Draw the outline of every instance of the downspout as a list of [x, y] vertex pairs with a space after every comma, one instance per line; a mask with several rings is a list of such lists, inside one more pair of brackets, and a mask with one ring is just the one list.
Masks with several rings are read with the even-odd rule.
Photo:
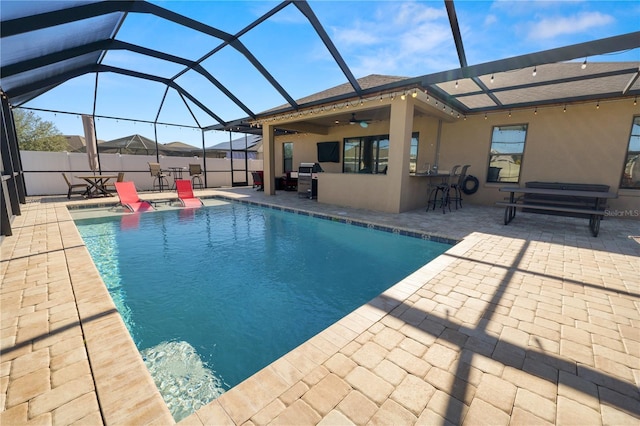
[[438, 124], [437, 134], [436, 145], [435, 162], [434, 164], [435, 172], [437, 172], [439, 161], [440, 147], [441, 137], [442, 123], [442, 119], [438, 119]]

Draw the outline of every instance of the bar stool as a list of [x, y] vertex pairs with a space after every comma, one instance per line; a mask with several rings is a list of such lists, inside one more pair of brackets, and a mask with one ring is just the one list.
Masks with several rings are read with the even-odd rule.
[[167, 178], [169, 175], [165, 174], [161, 169], [160, 163], [148, 163], [150, 171], [150, 174], [154, 177], [153, 186], [154, 191], [157, 187], [161, 193], [163, 191], [164, 187], [169, 188], [169, 184]]
[[189, 172], [191, 177], [192, 183], [193, 188], [199, 187], [201, 189], [205, 188], [202, 179], [202, 172], [200, 164], [189, 164]]
[[454, 193], [453, 197], [449, 200], [454, 202], [457, 210], [458, 206], [462, 207], [462, 189], [464, 186], [464, 182], [467, 175], [467, 171], [471, 165], [463, 165], [461, 172], [457, 177], [459, 178], [451, 184], [451, 189], [453, 189]]
[[450, 212], [450, 189], [452, 180], [456, 176], [457, 170], [462, 166], [458, 165], [454, 165], [451, 169], [448, 175], [443, 176], [443, 180], [432, 188], [429, 194], [428, 199], [427, 207], [426, 211], [429, 211], [429, 207], [433, 206], [432, 208], [434, 211], [439, 200], [443, 215], [445, 212], [445, 207], [448, 206]]

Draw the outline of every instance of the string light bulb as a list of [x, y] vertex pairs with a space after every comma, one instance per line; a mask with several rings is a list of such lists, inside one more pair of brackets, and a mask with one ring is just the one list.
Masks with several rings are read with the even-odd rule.
[[412, 97], [415, 98], [419, 95], [417, 95], [417, 91], [415, 88], [412, 94]]
[[566, 112], [566, 105], [564, 105], [563, 112], [567, 113]]
[[537, 67], [534, 67], [532, 74], [532, 75], [534, 78], [537, 74]]
[[405, 100], [406, 98], [406, 92], [404, 92], [401, 96], [401, 100]]
[[458, 81], [456, 81], [455, 84], [455, 88], [458, 89], [459, 83], [458, 85]]
[[637, 95], [634, 99], [634, 101], [633, 105], [636, 106], [637, 104]]
[[597, 101], [596, 108], [597, 109], [599, 109], [600, 108], [599, 101]]
[[535, 107], [534, 111], [534, 115], [537, 115], [538, 111], [537, 107]]
[[582, 70], [586, 69], [587, 65], [587, 60], [585, 57], [585, 59], [581, 66], [581, 69], [584, 69]]
[[486, 121], [487, 119], [487, 113], [485, 113], [484, 118]]
[[494, 74], [492, 74], [490, 80], [491, 83], [494, 83]]

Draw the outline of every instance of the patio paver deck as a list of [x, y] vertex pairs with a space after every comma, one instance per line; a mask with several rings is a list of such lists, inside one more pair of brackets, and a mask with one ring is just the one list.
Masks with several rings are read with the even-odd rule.
[[[586, 220], [525, 214], [519, 215], [518, 222], [504, 227], [501, 209], [467, 205], [463, 209], [447, 214], [419, 211], [394, 215], [328, 206], [284, 192], [269, 198], [261, 192], [245, 189], [198, 191], [198, 195], [219, 194], [405, 229], [415, 230], [462, 241], [451, 249], [366, 304], [179, 423], [184, 425], [239, 424], [595, 424], [638, 425], [640, 416], [640, 245], [629, 236], [640, 236], [640, 220], [605, 218], [598, 239], [590, 236]], [[14, 233], [0, 244], [0, 351], [0, 424], [169, 424], [174, 423], [122, 322], [73, 223], [63, 197], [32, 198], [12, 224]], [[166, 198], [165, 194], [144, 194], [146, 198]]]

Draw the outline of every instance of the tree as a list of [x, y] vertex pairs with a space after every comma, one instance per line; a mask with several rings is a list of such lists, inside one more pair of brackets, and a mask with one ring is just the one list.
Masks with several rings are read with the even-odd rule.
[[14, 108], [13, 112], [16, 130], [19, 146], [21, 150], [36, 151], [62, 151], [66, 150], [68, 145], [66, 139], [56, 127], [54, 123], [43, 120], [33, 112]]

